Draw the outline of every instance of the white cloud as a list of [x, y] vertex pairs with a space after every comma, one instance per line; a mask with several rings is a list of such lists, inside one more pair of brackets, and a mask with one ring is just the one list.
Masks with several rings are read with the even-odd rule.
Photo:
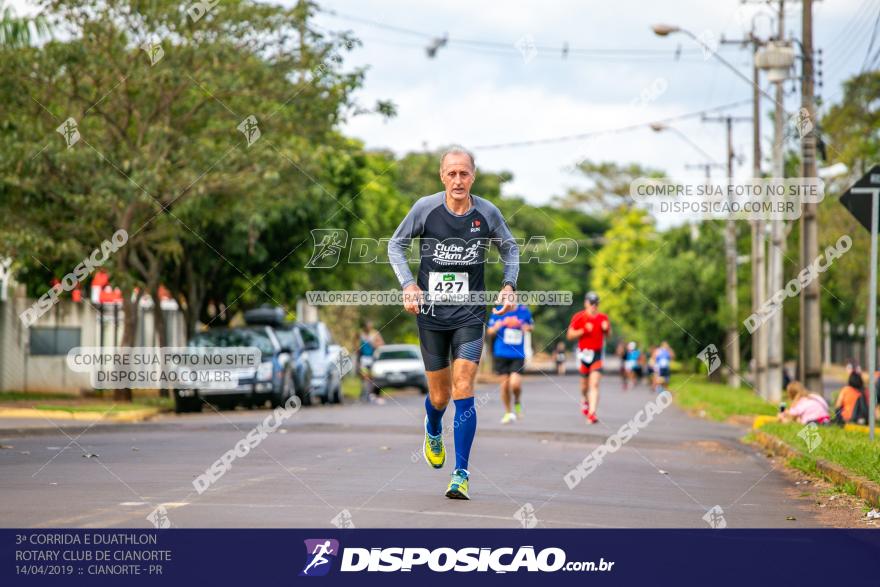
[[[507, 2], [502, 9], [496, 3], [450, 0], [442, 5], [416, 5], [401, 0], [371, 2], [372, 14], [359, 3], [332, 1], [329, 6], [343, 13], [451, 37], [510, 43], [511, 49], [472, 49], [455, 45], [440, 50], [435, 60], [426, 59], [418, 37], [406, 37], [358, 23], [322, 18], [322, 25], [353, 29], [366, 40], [353, 63], [370, 63], [366, 86], [359, 94], [364, 102], [388, 97], [398, 105], [399, 117], [386, 123], [366, 117], [352, 119], [345, 129], [375, 147], [389, 147], [398, 152], [458, 142], [472, 146], [573, 134], [639, 123], [702, 109], [750, 97], [750, 86], [712, 58], [704, 62], [698, 46], [684, 35], [657, 38], [650, 30], [651, 23], [668, 22], [689, 28], [697, 34], [708, 29], [719, 38], [739, 38], [751, 26], [754, 14], [767, 12], [766, 6], [744, 5], [735, 0], [724, 2]], [[608, 136], [586, 142], [561, 143], [520, 149], [476, 150], [481, 167], [492, 170], [510, 170], [516, 178], [507, 190], [543, 202], [578, 181], [560, 169], [584, 156], [621, 163], [635, 161], [676, 175], [691, 173], [684, 170], [685, 163], [702, 163], [706, 158], [673, 133], [652, 133], [650, 130]], [[538, 58], [525, 65], [512, 44], [524, 34], [530, 34], [538, 46], [558, 46], [567, 39], [572, 47], [637, 48], [662, 52], [649, 57], [573, 56], [564, 61], [554, 51], [540, 50]], [[700, 124], [697, 120], [674, 124], [720, 162], [726, 162], [725, 138], [722, 124]], [[846, 0], [817, 25], [817, 44], [825, 35], [821, 31], [838, 31], [850, 20], [861, 0]], [[735, 125], [734, 148], [744, 158], [737, 175], [750, 174], [751, 130], [748, 124]], [[659, 77], [668, 83], [668, 91], [644, 108], [633, 108], [630, 102]], [[750, 77], [750, 52], [723, 47], [723, 55]], [[769, 17], [759, 16], [753, 19], [759, 32], [771, 29]], [[799, 9], [792, 10], [786, 29], [799, 30]], [[385, 44], [395, 39], [417, 46], [401, 48]], [[830, 75], [850, 75], [851, 71], [826, 72], [826, 83], [832, 82]], [[686, 51], [678, 62], [672, 58], [677, 46]], [[788, 109], [796, 108], [797, 95], [789, 98]], [[736, 114], [751, 114], [746, 104]], [[762, 103], [765, 117], [770, 104]]]

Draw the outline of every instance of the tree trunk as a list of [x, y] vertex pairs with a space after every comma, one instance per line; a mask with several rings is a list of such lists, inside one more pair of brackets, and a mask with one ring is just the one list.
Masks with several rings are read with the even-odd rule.
[[196, 334], [197, 326], [204, 306], [205, 292], [205, 287], [200, 283], [199, 278], [195, 271], [191, 260], [187, 258], [184, 263], [184, 282], [181, 288], [181, 297], [183, 297], [185, 302], [183, 308], [188, 338]]
[[[149, 293], [153, 299], [153, 316], [154, 328], [156, 335], [157, 343], [159, 347], [163, 347], [167, 346], [167, 334], [164, 316], [164, 310], [162, 309], [159, 294], [159, 286], [157, 282]], [[169, 397], [169, 390], [162, 385], [159, 389], [159, 397]]]
[[[125, 288], [122, 292], [123, 311], [124, 317], [123, 326], [122, 347], [130, 347], [134, 346], [136, 338], [138, 325], [138, 313], [139, 302], [143, 294], [143, 290], [138, 290], [137, 295], [133, 297], [133, 291], [129, 288]], [[131, 388], [114, 389], [114, 400], [118, 401], [131, 402], [133, 396]]]

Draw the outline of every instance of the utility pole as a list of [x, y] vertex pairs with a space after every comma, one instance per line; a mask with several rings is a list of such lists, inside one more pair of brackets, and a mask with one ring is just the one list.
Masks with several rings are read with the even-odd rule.
[[[752, 312], [757, 314], [767, 296], [766, 272], [765, 265], [766, 254], [764, 220], [757, 218], [751, 221], [751, 302]], [[754, 55], [765, 43], [754, 34], [754, 18], [751, 30], [747, 39], [737, 40], [722, 39], [721, 44], [736, 44], [744, 47], [751, 47], [753, 55], [753, 76], [752, 84], [753, 98], [752, 110], [753, 132], [753, 175], [755, 179], [762, 177], [761, 163], [762, 153], [761, 142], [760, 83], [759, 70]], [[763, 328], [759, 328], [752, 333], [752, 379], [754, 387], [762, 397], [767, 398], [768, 381], [767, 376], [768, 354], [768, 330]]]
[[[704, 171], [705, 183], [706, 187], [711, 186], [711, 172], [712, 168], [723, 169], [727, 168], [723, 164], [712, 162], [706, 162], [708, 163], [690, 164], [685, 164], [685, 169], [696, 169]], [[696, 242], [699, 237], [699, 226], [702, 220], [698, 223], [691, 224], [691, 235], [692, 241]]]
[[[706, 181], [705, 186], [711, 186], [711, 171], [713, 168], [726, 169], [725, 165], [719, 163], [707, 162], [708, 163], [692, 164], [685, 164], [685, 169], [698, 169], [703, 171]], [[693, 242], [697, 241], [699, 237], [700, 231], [699, 227], [703, 220], [691, 224], [691, 238]]]
[[[800, 304], [799, 376], [805, 387], [812, 392], [822, 393], [821, 350], [821, 312], [819, 302], [820, 283], [818, 274], [811, 282], [802, 289]], [[802, 0], [802, 34], [803, 56], [802, 99], [801, 108], [815, 126], [813, 65], [812, 12], [812, 0]], [[804, 203], [800, 220], [800, 265], [805, 268], [818, 254], [818, 240], [817, 203]], [[801, 138], [802, 160], [801, 177], [806, 178], [816, 178], [816, 138], [812, 129]]]
[[[768, 320], [768, 356], [767, 374], [768, 384], [765, 397], [776, 404], [782, 399], [784, 333], [783, 328], [783, 313], [780, 308]], [[784, 273], [783, 262], [786, 246], [785, 223], [781, 218], [771, 219], [771, 240], [768, 256], [768, 291], [772, 294], [783, 289]], [[784, 98], [783, 79], [774, 79], [775, 93], [774, 120], [774, 142], [772, 158], [772, 177], [779, 179], [784, 178]], [[777, 42], [781, 44], [784, 40], [784, 0], [778, 0]]]
[[[740, 358], [738, 308], [737, 295], [737, 260], [736, 237], [736, 222], [729, 218], [726, 222], [724, 236], [726, 287], [726, 300], [729, 313], [725, 334], [724, 351], [729, 369], [728, 378], [728, 385], [737, 389], [740, 385]], [[721, 122], [725, 124], [727, 135], [727, 167], [728, 183], [733, 181], [734, 154], [732, 131], [734, 122], [749, 121], [751, 117], [735, 117], [731, 116], [713, 117], [702, 116], [702, 121], [707, 122]]]
[[[751, 223], [752, 295], [752, 312], [758, 315], [767, 295], [765, 229], [764, 219], [756, 218]], [[760, 395], [766, 399], [768, 392], [768, 331], [760, 327], [752, 335], [753, 377], [753, 385]], [[760, 128], [760, 80], [758, 67], [753, 64], [753, 76], [754, 80], [753, 99], [753, 179], [762, 178], [761, 161], [762, 154]]]
[[727, 166], [717, 163], [701, 163], [699, 164], [686, 164], [685, 167], [687, 169], [696, 169], [703, 170], [705, 178], [707, 180], [707, 184], [711, 182], [711, 169], [716, 168], [723, 169]]

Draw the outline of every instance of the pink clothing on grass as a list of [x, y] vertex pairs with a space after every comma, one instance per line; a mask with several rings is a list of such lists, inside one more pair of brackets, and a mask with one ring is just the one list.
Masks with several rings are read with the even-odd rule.
[[810, 394], [797, 401], [789, 410], [790, 415], [795, 416], [800, 424], [806, 424], [812, 422], [827, 420], [829, 417], [829, 410], [828, 405], [822, 397], [815, 394]]

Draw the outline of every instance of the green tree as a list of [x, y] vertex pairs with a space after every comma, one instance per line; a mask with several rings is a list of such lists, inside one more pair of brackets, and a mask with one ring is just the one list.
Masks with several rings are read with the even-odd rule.
[[[843, 83], [844, 94], [840, 102], [829, 107], [827, 114], [821, 120], [820, 128], [827, 147], [828, 164], [843, 163], [851, 170], [846, 176], [826, 182], [826, 197], [819, 207], [819, 227], [820, 251], [834, 244], [843, 235], [850, 235], [853, 244], [849, 252], [834, 261], [829, 270], [820, 275], [822, 315], [834, 325], [864, 324], [867, 316], [868, 294], [866, 285], [869, 271], [869, 234], [839, 202], [839, 196], [855, 181], [880, 161], [880, 138], [876, 131], [880, 124], [880, 103], [876, 100], [880, 92], [880, 71], [872, 71], [855, 76]], [[800, 267], [792, 267], [793, 275]]]
[[31, 45], [33, 41], [43, 37], [47, 37], [50, 33], [50, 28], [45, 18], [41, 14], [33, 17], [19, 17], [10, 6], [4, 6], [5, 2], [0, 2], [0, 46], [9, 47], [21, 47]]
[[[638, 338], [646, 346], [666, 340], [676, 351], [679, 358], [685, 361], [696, 361], [696, 355], [709, 344], [713, 343], [722, 351], [726, 306], [724, 299], [723, 224], [718, 221], [705, 221], [695, 231], [689, 226], [681, 226], [659, 233], [655, 248], [639, 269], [632, 272], [631, 283], [638, 293], [626, 314], [632, 317]], [[740, 299], [747, 299], [748, 291], [740, 291]]]
[[[14, 252], [22, 274], [63, 273], [81, 256], [119, 228], [129, 231], [130, 242], [113, 260], [114, 281], [123, 287], [126, 311], [125, 341], [134, 341], [133, 292], [153, 292], [161, 281], [169, 283], [187, 311], [191, 327], [203, 316], [206, 300], [214, 307], [229, 306], [243, 293], [260, 293], [265, 301], [292, 296], [303, 280], [281, 279], [282, 289], [273, 295], [258, 278], [274, 248], [290, 250], [308, 236], [308, 228], [345, 206], [345, 195], [328, 190], [325, 165], [355, 147], [333, 129], [357, 108], [350, 95], [361, 82], [364, 71], [342, 71], [343, 53], [356, 45], [347, 35], [328, 36], [308, 28], [313, 5], [302, 1], [293, 10], [242, 0], [227, 2], [194, 21], [182, 5], [168, 1], [105, 0], [96, 4], [67, 0], [45, 0], [41, 7], [49, 22], [64, 23], [68, 33], [63, 41], [52, 41], [39, 48], [15, 47], [3, 49], [3, 107], [8, 113], [0, 163], [4, 171], [0, 206], [16, 213], [17, 225], [4, 227], [3, 242]], [[54, 129], [71, 117], [81, 140], [68, 147]], [[252, 142], [240, 131], [250, 120], [262, 134]], [[270, 246], [262, 246], [262, 237], [275, 236]]]
[[621, 207], [611, 220], [610, 226], [604, 237], [604, 245], [595, 255], [591, 281], [592, 288], [600, 295], [603, 312], [609, 315], [618, 334], [630, 337], [638, 333], [639, 322], [633, 310], [637, 305], [641, 305], [640, 298], [644, 295], [633, 282], [637, 274], [645, 265], [650, 264], [652, 256], [658, 251], [658, 238], [652, 218], [642, 209]]
[[622, 165], [614, 162], [596, 162], [585, 160], [577, 164], [575, 168], [576, 174], [585, 176], [590, 183], [586, 189], [575, 188], [569, 189], [565, 196], [558, 199], [560, 205], [567, 208], [583, 206], [590, 210], [614, 210], [622, 206], [630, 207], [636, 203], [630, 194], [630, 187], [636, 179], [644, 177], [658, 178], [663, 176], [663, 172], [643, 167], [636, 163], [631, 163]]

